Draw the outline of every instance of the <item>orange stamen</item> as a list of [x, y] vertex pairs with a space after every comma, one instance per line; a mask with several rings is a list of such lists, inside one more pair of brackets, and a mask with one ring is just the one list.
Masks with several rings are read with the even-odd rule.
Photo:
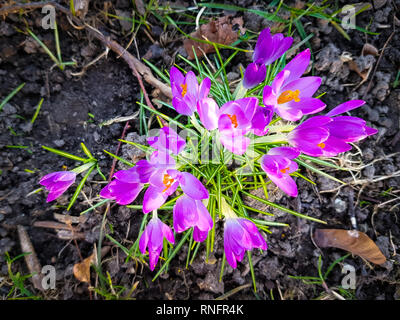
[[300, 92], [299, 90], [291, 91], [293, 90], [286, 90], [288, 91], [284, 91], [279, 97], [277, 102], [279, 103], [277, 104], [281, 104], [289, 102], [293, 100], [296, 102], [299, 102], [300, 100], [299, 96]]
[[324, 149], [326, 145], [324, 145], [326, 144], [322, 142], [317, 145], [317, 146], [323, 149], [323, 147]]
[[289, 167], [285, 168], [280, 170], [280, 171], [285, 174], [289, 169]]
[[171, 186], [172, 184], [175, 180], [168, 175], [169, 174], [164, 174], [163, 181], [163, 185], [164, 183], [165, 189], [161, 192], [164, 192], [168, 190]]
[[186, 94], [187, 92], [187, 84], [182, 84], [180, 85], [182, 89], [182, 94], [181, 92], [183, 98]]
[[235, 128], [239, 127], [238, 126], [238, 124], [236, 115], [231, 115], [227, 114], [227, 115], [230, 119]]

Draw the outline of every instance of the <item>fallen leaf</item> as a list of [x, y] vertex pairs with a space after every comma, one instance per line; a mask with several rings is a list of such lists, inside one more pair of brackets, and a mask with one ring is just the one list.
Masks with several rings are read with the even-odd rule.
[[[245, 30], [243, 27], [243, 17], [233, 18], [230, 16], [224, 16], [222, 17], [211, 21], [207, 24], [202, 25], [198, 30], [190, 34], [191, 37], [197, 39], [205, 40], [216, 43], [226, 45], [230, 45], [238, 40], [237, 26], [242, 34]], [[194, 46], [197, 57], [201, 57], [206, 53], [211, 53], [216, 51], [213, 45], [196, 41], [191, 39], [186, 39], [184, 42], [184, 47], [190, 60], [195, 58], [192, 47]]]
[[92, 253], [89, 257], [85, 259], [81, 262], [74, 265], [73, 269], [73, 273], [74, 275], [79, 281], [84, 282], [90, 283], [90, 267], [92, 263], [95, 259], [95, 253]]
[[[82, 282], [85, 282], [90, 283], [90, 267], [92, 263], [96, 263], [96, 248], [94, 248], [93, 253], [88, 257], [79, 263], [76, 263], [73, 268], [73, 273], [76, 279], [77, 279]], [[106, 246], [101, 248], [101, 256], [102, 258], [107, 254], [111, 247], [110, 246]]]
[[334, 247], [346, 250], [371, 262], [379, 265], [385, 263], [386, 259], [376, 244], [365, 233], [355, 230], [331, 229], [316, 229], [314, 236], [315, 243], [320, 247]]
[[365, 43], [362, 49], [362, 55], [364, 56], [369, 55], [378, 56], [379, 54], [379, 53], [378, 49], [374, 46], [368, 43]]

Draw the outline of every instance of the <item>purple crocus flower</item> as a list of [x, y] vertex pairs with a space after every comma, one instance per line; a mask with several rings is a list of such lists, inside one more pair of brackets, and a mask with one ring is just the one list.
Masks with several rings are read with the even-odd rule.
[[159, 258], [161, 251], [163, 247], [163, 239], [165, 238], [172, 244], [174, 244], [174, 236], [172, 231], [170, 227], [163, 223], [157, 216], [153, 216], [153, 217], [148, 224], [140, 238], [139, 243], [139, 248], [142, 254], [146, 254], [146, 248], [148, 248], [150, 269], [154, 270]]
[[313, 156], [326, 156], [328, 157], [335, 156], [340, 153], [345, 152], [351, 149], [349, 142], [356, 142], [366, 137], [378, 133], [376, 129], [367, 126], [364, 120], [356, 117], [346, 116], [336, 116], [342, 113], [359, 107], [365, 103], [363, 100], [350, 100], [336, 107], [325, 116], [316, 116], [307, 120], [293, 130], [287, 137], [289, 144], [297, 148], [304, 153]]
[[298, 195], [297, 185], [293, 179], [289, 174], [295, 172], [298, 168], [297, 163], [291, 160], [298, 157], [300, 153], [298, 150], [290, 147], [277, 147], [269, 150], [269, 152], [261, 158], [261, 165], [262, 169], [266, 172], [268, 177], [282, 190], [287, 194], [294, 197]]
[[75, 182], [77, 173], [70, 171], [60, 171], [56, 172], [50, 173], [41, 178], [39, 183], [45, 187], [49, 192], [47, 199], [47, 202], [51, 202], [60, 196]]
[[169, 196], [174, 193], [179, 186], [186, 195], [196, 200], [208, 199], [209, 195], [208, 190], [203, 185], [195, 176], [187, 172], [181, 172], [175, 169], [161, 168], [154, 171], [149, 180], [149, 186], [144, 195], [143, 204], [143, 212], [148, 213], [161, 207]]
[[176, 67], [172, 67], [170, 71], [170, 78], [172, 94], [173, 95], [172, 104], [177, 112], [188, 116], [192, 115], [196, 109], [196, 105], [199, 100], [206, 98], [209, 92], [211, 86], [211, 82], [209, 78], [204, 78], [199, 87], [198, 81], [194, 73], [190, 71], [184, 76]]
[[237, 268], [237, 261], [242, 261], [244, 254], [246, 250], [251, 250], [254, 248], [259, 248], [265, 250], [268, 248], [266, 242], [259, 232], [255, 224], [252, 222], [244, 218], [239, 218], [227, 217], [225, 222], [224, 239], [224, 245], [225, 255], [229, 265], [233, 268]]
[[253, 63], [249, 64], [245, 71], [244, 75], [243, 86], [248, 89], [252, 88], [263, 81], [266, 76], [266, 65], [270, 64], [282, 56], [289, 48], [293, 42], [293, 38], [289, 37], [284, 37], [283, 34], [279, 33], [272, 36], [269, 28], [265, 28], [260, 34], [254, 51], [253, 58]]
[[121, 205], [126, 205], [132, 203], [136, 198], [143, 188], [145, 184], [149, 182], [151, 176], [156, 170], [161, 168], [166, 169], [175, 167], [175, 161], [165, 152], [156, 150], [152, 155], [149, 160], [141, 160], [137, 162], [135, 166], [127, 170], [121, 170], [116, 172], [113, 176], [115, 179], [105, 186], [100, 192], [101, 197], [114, 200]]
[[265, 128], [269, 123], [272, 117], [272, 109], [261, 107], [258, 104], [258, 99], [254, 97], [248, 97], [225, 103], [220, 109], [213, 99], [209, 98], [204, 99], [198, 102], [197, 108], [200, 119], [204, 126], [208, 130], [213, 130], [218, 128], [220, 135], [220, 141], [229, 151], [240, 155], [244, 153], [250, 143], [250, 139], [244, 136], [250, 132], [259, 135], [265, 134], [267, 130]]
[[265, 86], [263, 92], [263, 102], [265, 106], [272, 106], [277, 114], [283, 119], [291, 121], [297, 121], [304, 115], [313, 114], [318, 113], [327, 106], [320, 100], [312, 97], [319, 87], [321, 83], [321, 78], [312, 76], [300, 78], [308, 67], [310, 59], [310, 50], [306, 49], [289, 62], [286, 66], [274, 79], [271, 86]]
[[193, 239], [198, 242], [204, 241], [208, 234], [209, 230], [211, 230], [213, 226], [213, 221], [206, 207], [201, 200], [195, 200], [185, 195], [184, 195], [178, 199], [173, 209], [173, 216], [174, 230], [179, 233], [180, 233], [192, 227], [193, 227]]
[[149, 137], [147, 140], [150, 146], [158, 150], [166, 152], [166, 153], [171, 152], [177, 156], [184, 148], [186, 144], [185, 140], [180, 137], [171, 127], [165, 126], [159, 130], [159, 136]]

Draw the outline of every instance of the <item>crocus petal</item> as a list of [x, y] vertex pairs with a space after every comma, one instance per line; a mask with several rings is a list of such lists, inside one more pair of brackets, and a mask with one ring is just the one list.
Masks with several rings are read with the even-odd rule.
[[142, 234], [139, 240], [139, 248], [142, 254], [145, 254], [149, 239], [150, 223], [145, 229]]
[[171, 243], [172, 244], [174, 244], [174, 235], [170, 227], [167, 225], [163, 223], [162, 224], [162, 232], [167, 241]]
[[207, 98], [208, 95], [211, 87], [211, 80], [207, 77], [205, 78], [204, 78], [199, 87], [199, 91], [198, 98], [200, 100], [206, 98]]
[[263, 136], [267, 133], [269, 129], [265, 127], [271, 122], [273, 116], [274, 110], [275, 109], [271, 106], [266, 106], [264, 107], [258, 106], [257, 110], [255, 114], [252, 119], [252, 124], [251, 124], [254, 135]]
[[233, 153], [239, 155], [241, 155], [245, 153], [251, 141], [249, 138], [240, 133], [236, 134], [232, 132], [231, 134], [221, 134], [220, 137], [220, 141], [224, 146], [227, 149]]
[[193, 113], [193, 111], [187, 103], [186, 101], [179, 97], [174, 97], [172, 100], [172, 105], [177, 112], [184, 115], [191, 116]]
[[302, 100], [299, 102], [291, 101], [287, 104], [291, 107], [300, 109], [304, 115], [314, 114], [319, 112], [325, 109], [326, 105], [324, 102], [319, 99], [310, 97], [305, 97], [300, 99]]
[[224, 239], [224, 250], [227, 261], [232, 268], [235, 269], [237, 266], [236, 258], [231, 248], [230, 243], [227, 236], [226, 228], [225, 226]]
[[263, 102], [264, 106], [273, 106], [276, 104], [276, 100], [277, 98], [273, 91], [272, 87], [267, 85], [266, 85], [263, 90]]
[[186, 95], [194, 97], [197, 99], [199, 86], [198, 83], [198, 81], [194, 72], [190, 71], [186, 74], [185, 78], [185, 82], [187, 86], [187, 91]]
[[196, 177], [191, 174], [187, 172], [181, 172], [179, 178], [179, 182], [183, 192], [190, 197], [197, 200], [206, 199], [210, 196], [209, 195], [208, 191], [203, 185]]
[[297, 149], [290, 147], [276, 147], [274, 148], [273, 148], [268, 151], [268, 155], [278, 155], [283, 156], [289, 159], [293, 159], [297, 158], [300, 154], [300, 151]]
[[255, 224], [251, 221], [247, 219], [243, 218], [239, 218], [238, 221], [241, 225], [248, 233], [250, 236], [252, 240], [252, 246], [263, 250], [267, 250], [267, 245], [265, 240], [261, 235], [258, 230]]
[[45, 186], [49, 193], [47, 198], [47, 202], [51, 202], [63, 194], [75, 181], [76, 177], [76, 173], [71, 171], [58, 171], [60, 172], [55, 172], [48, 174], [41, 178], [39, 182], [41, 185]]
[[157, 169], [164, 168], [174, 168], [176, 163], [173, 157], [165, 150], [155, 150], [150, 157], [149, 163], [153, 166], [152, 172], [148, 172], [151, 176], [153, 172]]
[[144, 195], [143, 204], [143, 212], [146, 214], [161, 207], [165, 202], [168, 196], [162, 189], [155, 187], [150, 185], [146, 191]]
[[217, 128], [218, 126], [218, 114], [219, 108], [216, 102], [211, 98], [207, 98], [200, 100], [197, 105], [197, 110], [201, 121], [204, 126], [207, 130], [213, 130]]
[[377, 129], [366, 126], [365, 127], [365, 131], [366, 129], [367, 136], [373, 135], [379, 132], [378, 131]]
[[273, 94], [277, 96], [280, 92], [282, 87], [285, 83], [288, 83], [287, 79], [288, 79], [290, 75], [290, 71], [283, 69], [282, 71], [277, 74], [273, 81], [271, 85]]
[[254, 62], [250, 64], [249, 64], [246, 69], [244, 74], [243, 83], [243, 87], [247, 89], [250, 89], [254, 87], [264, 81], [266, 76], [266, 66], [263, 64], [259, 64]]
[[296, 121], [300, 119], [304, 115], [314, 114], [320, 112], [326, 107], [325, 103], [318, 99], [309, 97], [301, 98], [301, 99], [298, 103], [293, 100], [283, 104], [278, 104], [276, 107], [276, 111], [283, 119], [291, 121]]
[[331, 122], [325, 126], [329, 131], [331, 135], [342, 140], [346, 142], [355, 142], [360, 140], [368, 136], [366, 129], [365, 121], [359, 118], [347, 116], [334, 117], [332, 122]]
[[297, 185], [296, 184], [292, 177], [287, 174], [283, 174], [281, 178], [279, 178], [273, 175], [268, 175], [269, 178], [283, 191], [290, 196], [295, 197], [298, 195]]
[[321, 156], [323, 153], [322, 149], [319, 145], [328, 139], [329, 135], [329, 131], [325, 128], [319, 127], [310, 128], [306, 127], [305, 129], [300, 130], [296, 130], [296, 129], [289, 133], [287, 139], [290, 145], [297, 148], [302, 152], [309, 155], [314, 156]]
[[115, 200], [118, 204], [123, 205], [127, 205], [133, 202], [136, 198], [142, 189], [144, 184], [138, 183], [127, 183], [117, 180], [113, 180], [100, 192], [100, 196], [105, 198], [109, 198]]
[[170, 79], [172, 91], [173, 96], [176, 96], [181, 95], [182, 90], [183, 89], [179, 87], [179, 85], [184, 83], [185, 78], [178, 68], [174, 67], [173, 66], [170, 70]]
[[265, 64], [265, 62], [268, 58], [271, 50], [265, 50], [268, 49], [272, 49], [267, 47], [272, 43], [272, 37], [270, 33], [270, 29], [266, 28], [261, 31], [256, 44], [253, 55], [253, 61], [261, 60], [261, 63]]
[[301, 77], [304, 73], [308, 67], [310, 60], [310, 49], [306, 49], [300, 53], [295, 56], [285, 67], [283, 70], [291, 71], [290, 72], [289, 76], [285, 79], [284, 84], [285, 85]]
[[184, 149], [186, 144], [185, 140], [180, 137], [171, 127], [165, 126], [159, 130], [159, 137], [150, 137], [147, 139], [150, 146], [158, 150], [169, 152], [171, 152], [177, 155]]
[[305, 129], [306, 128], [321, 127], [332, 121], [333, 121], [332, 118], [325, 116], [315, 116], [313, 117], [308, 119], [295, 128], [295, 130]]
[[302, 118], [303, 114], [301, 110], [297, 108], [294, 108], [286, 107], [287, 104], [283, 105], [277, 105], [277, 106], [275, 110], [278, 115], [283, 119], [290, 121], [296, 121]]
[[299, 90], [299, 95], [300, 99], [303, 97], [310, 97], [317, 91], [320, 86], [321, 82], [321, 78], [319, 77], [312, 76], [308, 77], [303, 77], [290, 82], [282, 88], [281, 89], [282, 92], [289, 90], [294, 91]]
[[326, 114], [326, 116], [330, 116], [330, 117], [338, 115], [349, 111], [357, 108], [365, 104], [365, 101], [363, 100], [351, 100], [349, 101], [348, 101], [339, 105]]
[[333, 136], [330, 136], [324, 143], [324, 148], [322, 148], [323, 156], [332, 157], [337, 155], [337, 154], [351, 150], [352, 147], [344, 141]]

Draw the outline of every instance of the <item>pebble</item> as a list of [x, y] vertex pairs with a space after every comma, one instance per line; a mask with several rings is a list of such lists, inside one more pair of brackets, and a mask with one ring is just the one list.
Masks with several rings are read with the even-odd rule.
[[340, 198], [336, 198], [334, 202], [334, 207], [336, 212], [338, 213], [342, 213], [346, 211], [347, 209], [347, 202], [344, 201]]
[[230, 72], [227, 74], [227, 78], [229, 82], [233, 81], [239, 78], [239, 74], [235, 72]]
[[376, 169], [375, 168], [373, 165], [369, 165], [371, 166], [367, 166], [363, 171], [363, 174], [366, 178], [371, 179], [374, 177]]
[[53, 140], [53, 142], [57, 147], [61, 147], [65, 145], [65, 141], [62, 139], [58, 140]]

